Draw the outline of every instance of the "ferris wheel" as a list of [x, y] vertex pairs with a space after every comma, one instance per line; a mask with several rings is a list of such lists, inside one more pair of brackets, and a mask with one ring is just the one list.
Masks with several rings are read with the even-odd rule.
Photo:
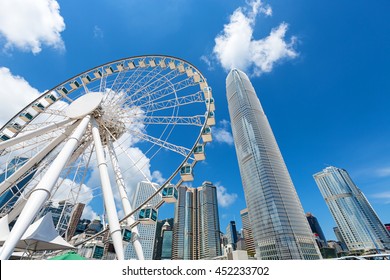
[[[110, 62], [88, 70], [67, 80], [44, 93], [9, 120], [0, 130], [0, 198], [7, 197], [7, 201], [0, 205], [0, 214], [8, 216], [9, 222], [16, 221], [0, 253], [0, 259], [8, 259], [26, 230], [46, 204], [61, 193], [66, 193], [66, 199], [74, 203], [82, 201], [87, 191], [102, 198], [108, 222], [108, 230], [114, 246], [117, 259], [124, 259], [121, 227], [126, 224], [134, 234], [133, 245], [139, 259], [143, 259], [142, 247], [138, 238], [137, 224], [156, 221], [158, 208], [164, 203], [176, 202], [177, 188], [183, 181], [193, 181], [193, 168], [197, 162], [205, 159], [205, 143], [212, 141], [211, 128], [215, 123], [215, 108], [211, 90], [205, 78], [196, 67], [184, 60], [172, 56], [151, 55], [131, 57]], [[152, 169], [161, 171], [167, 179], [160, 179], [160, 186], [151, 197], [136, 209], [132, 209], [127, 195], [130, 181], [139, 180], [153, 181]], [[150, 207], [148, 203], [157, 194], [163, 198], [157, 206]], [[133, 218], [136, 210], [143, 214], [137, 219]], [[119, 220], [118, 211], [123, 211], [125, 217]], [[114, 196], [120, 196], [120, 203], [116, 203]]]

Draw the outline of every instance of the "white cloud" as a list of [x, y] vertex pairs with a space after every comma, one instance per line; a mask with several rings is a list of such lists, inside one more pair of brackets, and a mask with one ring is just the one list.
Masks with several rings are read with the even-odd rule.
[[61, 50], [65, 48], [60, 33], [65, 30], [65, 25], [64, 20], [60, 14], [60, 7], [57, 1], [53, 0], [2, 0], [0, 3], [0, 34], [6, 41], [4, 48], [8, 50], [15, 47], [24, 51], [30, 51], [34, 54], [40, 53], [43, 44]]
[[227, 189], [223, 186], [218, 183], [216, 183], [217, 193], [218, 203], [220, 206], [225, 208], [233, 204], [236, 200], [238, 196], [236, 193], [228, 193]]
[[163, 176], [161, 172], [157, 170], [156, 170], [152, 172], [152, 176], [153, 182], [155, 182], [160, 185], [162, 185], [166, 180]]
[[375, 171], [376, 174], [380, 177], [389, 177], [390, 175], [390, 167], [382, 167], [384, 168], [380, 168]]
[[99, 217], [99, 215], [94, 211], [90, 205], [86, 205], [83, 211], [82, 216], [83, 219], [87, 219], [92, 221], [93, 220]]
[[104, 37], [104, 33], [102, 29], [99, 26], [95, 25], [94, 28], [93, 32], [94, 36], [94, 38], [102, 38]]
[[252, 75], [258, 76], [265, 72], [271, 72], [274, 64], [283, 59], [290, 58], [295, 58], [298, 54], [294, 49], [296, 38], [292, 37], [289, 42], [284, 41], [288, 26], [286, 23], [282, 23], [277, 27], [272, 29], [270, 33], [267, 37], [260, 39], [254, 39], [253, 34], [256, 22], [256, 17], [259, 13], [268, 16], [272, 15], [272, 9], [268, 6], [264, 5], [261, 0], [257, 0], [249, 3], [249, 8], [238, 7], [230, 17], [230, 22], [224, 26], [223, 32], [215, 38], [215, 45], [213, 51], [214, 58], [221, 64], [224, 69], [228, 71], [233, 68], [238, 68], [244, 71], [250, 71]]
[[39, 96], [40, 94], [38, 90], [30, 86], [30, 84], [22, 77], [13, 75], [8, 68], [0, 67], [0, 102], [1, 106], [0, 115], [0, 126], [4, 125], [5, 123], [27, 105]]
[[371, 197], [382, 200], [386, 204], [390, 204], [390, 191], [386, 192], [378, 193], [371, 195]]
[[233, 145], [234, 142], [233, 137], [230, 131], [229, 130], [230, 125], [229, 121], [225, 120], [221, 120], [219, 123], [219, 127], [214, 127], [212, 131], [213, 135], [215, 141], [221, 143], [225, 143], [229, 145]]
[[[80, 187], [80, 185], [76, 183], [69, 179], [65, 179], [55, 192], [51, 198], [54, 201], [58, 202], [63, 200], [67, 200], [73, 203], [82, 203], [87, 204], [91, 202], [94, 197], [93, 190], [83, 183]], [[59, 177], [59, 181], [63, 180]]]

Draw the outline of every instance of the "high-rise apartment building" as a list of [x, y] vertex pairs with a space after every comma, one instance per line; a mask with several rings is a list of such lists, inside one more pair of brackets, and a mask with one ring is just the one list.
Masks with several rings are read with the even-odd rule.
[[362, 192], [353, 182], [346, 170], [331, 166], [326, 168], [322, 171], [313, 175], [322, 195], [324, 198], [337, 225], [343, 240], [350, 251], [365, 251], [390, 249], [390, 235]]
[[[153, 256], [153, 252], [155, 240], [156, 228], [156, 223], [152, 224], [144, 224], [140, 223], [137, 227], [138, 228], [139, 236], [144, 255], [144, 260], [152, 260]], [[148, 198], [154, 194], [159, 187], [158, 184], [142, 181], [137, 184], [137, 188], [134, 197], [132, 205], [134, 209], [138, 207], [145, 202]], [[137, 259], [136, 253], [131, 243], [125, 248], [125, 259]], [[153, 207], [159, 203], [162, 199], [160, 195], [156, 195], [148, 204]], [[137, 221], [138, 219], [139, 211], [137, 211], [134, 216]]]
[[217, 193], [216, 188], [211, 182], [205, 182], [197, 189], [184, 186], [178, 187], [178, 199], [175, 206], [175, 212], [173, 234], [173, 247], [172, 258], [181, 260], [204, 259], [213, 258], [222, 254], [220, 235], [220, 230], [218, 208]]
[[226, 85], [228, 104], [232, 129], [239, 166], [242, 181], [252, 229], [255, 240], [257, 259], [317, 259], [321, 258], [320, 252], [311, 232], [299, 199], [266, 116], [254, 89], [247, 75], [240, 70], [234, 69], [227, 75]]

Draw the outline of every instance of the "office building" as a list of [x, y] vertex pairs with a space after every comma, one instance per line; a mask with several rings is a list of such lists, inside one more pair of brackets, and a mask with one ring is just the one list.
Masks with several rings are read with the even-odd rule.
[[48, 212], [51, 212], [54, 225], [56, 229], [60, 236], [65, 237], [65, 234], [68, 228], [71, 217], [72, 212], [75, 205], [65, 200], [64, 200], [57, 203], [57, 202], [48, 201], [47, 205], [43, 208], [37, 217], [36, 220], [40, 219], [40, 218], [45, 216]]
[[[157, 221], [156, 228], [156, 232], [154, 248], [153, 256], [153, 260], [161, 260], [164, 233], [167, 229], [168, 230], [172, 231], [174, 222], [173, 223], [174, 218], [168, 218], [170, 219], [161, 220]], [[169, 229], [166, 224], [166, 223], [168, 223]], [[171, 250], [172, 252], [172, 247]]]
[[256, 250], [252, 231], [250, 223], [249, 218], [248, 208], [246, 208], [242, 210], [241, 209], [240, 214], [243, 228], [242, 231], [242, 237], [244, 238], [246, 250], [249, 257], [254, 257], [256, 253]]
[[232, 245], [233, 250], [236, 250], [236, 244], [238, 240], [238, 238], [235, 221], [230, 221], [227, 227], [226, 228], [226, 234], [228, 241], [228, 243]]
[[171, 225], [166, 221], [163, 226], [161, 231], [162, 239], [162, 245], [161, 256], [161, 260], [168, 260], [172, 259], [172, 247], [173, 233]]
[[76, 231], [78, 225], [82, 214], [85, 207], [85, 204], [81, 203], [77, 203], [73, 208], [66, 233], [65, 236], [67, 241], [71, 240], [71, 238], [75, 235]]
[[222, 254], [218, 208], [217, 195], [216, 187], [209, 182], [204, 182], [201, 186], [196, 189], [181, 185], [178, 189], [178, 199], [175, 206], [175, 212], [173, 232], [173, 247], [172, 258], [180, 260], [209, 259], [213, 258]]
[[287, 169], [269, 123], [254, 89], [247, 75], [239, 70], [233, 68], [228, 75], [226, 81], [226, 87], [229, 111], [233, 135], [244, 192], [256, 248], [257, 259], [317, 259], [321, 258], [320, 252], [312, 234], [299, 199]]
[[353, 182], [346, 170], [331, 166], [326, 168], [322, 171], [314, 174], [314, 178], [336, 223], [341, 236], [350, 251], [382, 251], [386, 249], [390, 249], [390, 235], [370, 204], [362, 192]]
[[327, 247], [327, 242], [323, 232], [319, 223], [316, 217], [311, 214], [313, 213], [306, 213], [306, 217], [308, 221], [310, 227], [313, 233], [318, 245], [320, 249], [324, 247]]
[[[139, 232], [140, 240], [144, 255], [144, 260], [152, 260], [153, 256], [154, 247], [156, 231], [156, 223], [150, 224], [146, 224], [140, 223], [137, 227]], [[134, 209], [138, 207], [142, 204], [154, 194], [159, 187], [158, 184], [142, 181], [137, 184], [137, 188], [134, 197], [132, 205]], [[125, 259], [137, 259], [136, 251], [130, 242], [125, 249]], [[162, 199], [160, 195], [156, 195], [148, 204], [148, 205], [153, 207], [159, 203]], [[134, 216], [138, 221], [139, 211], [137, 211]]]

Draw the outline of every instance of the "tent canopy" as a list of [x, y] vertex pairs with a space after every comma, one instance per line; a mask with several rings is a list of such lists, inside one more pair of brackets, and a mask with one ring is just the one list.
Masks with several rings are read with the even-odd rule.
[[[74, 247], [67, 242], [59, 235], [54, 226], [51, 212], [48, 212], [45, 216], [41, 218], [29, 226], [19, 242], [17, 244], [15, 248], [24, 250], [33, 251], [55, 250], [74, 249]], [[0, 221], [0, 246], [4, 243], [10, 233], [8, 225], [8, 216], [4, 216]]]

